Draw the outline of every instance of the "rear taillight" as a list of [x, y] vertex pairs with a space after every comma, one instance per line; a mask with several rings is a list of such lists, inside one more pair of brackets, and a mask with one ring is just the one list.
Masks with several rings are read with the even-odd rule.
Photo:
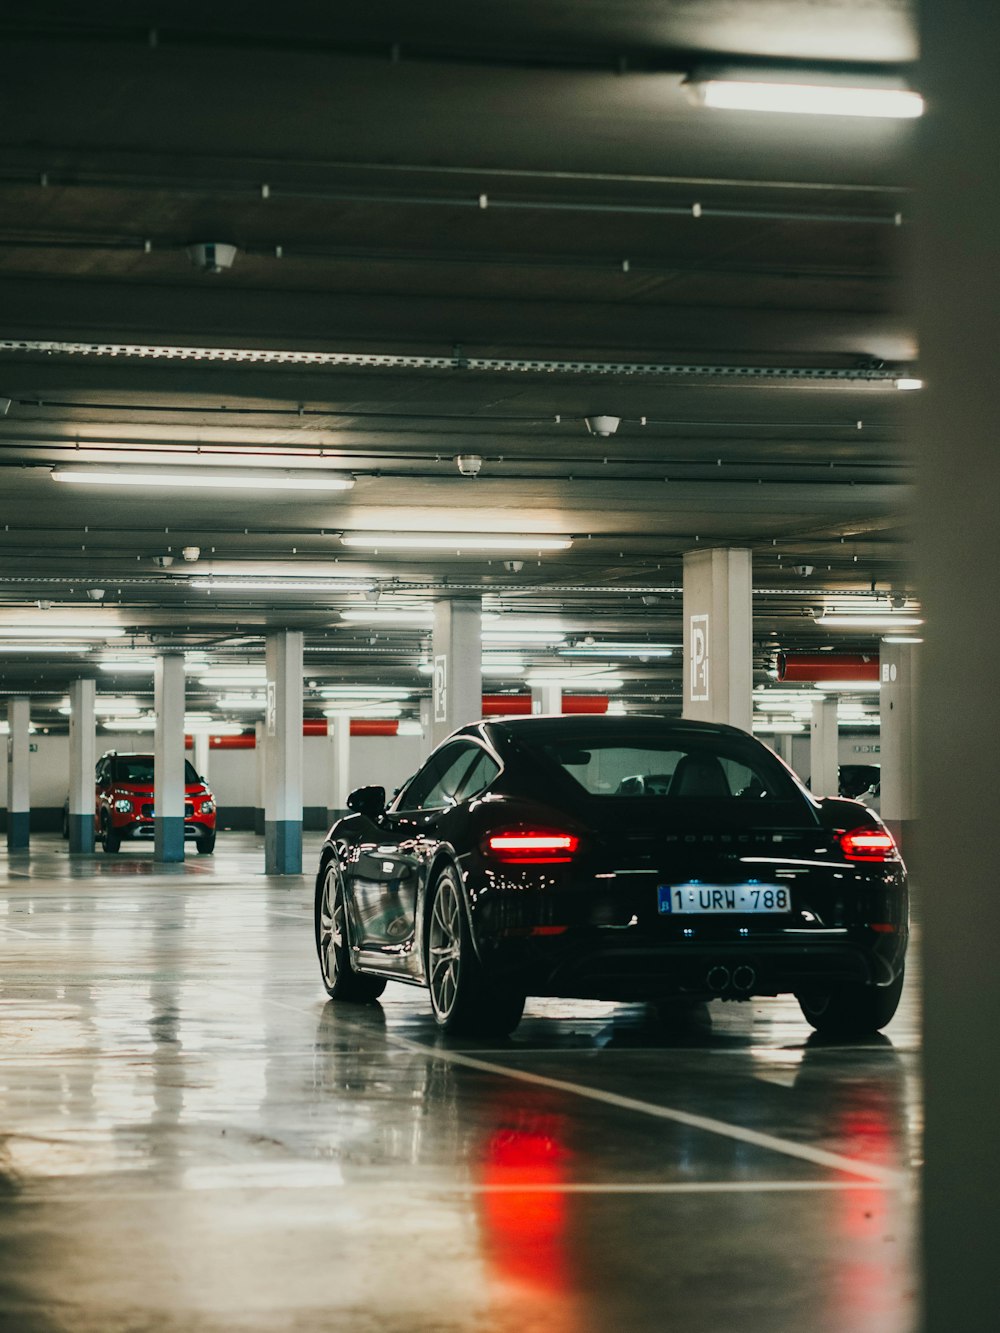
[[507, 864], [528, 865], [542, 865], [568, 863], [574, 857], [580, 840], [574, 835], [561, 830], [546, 828], [518, 828], [497, 831], [487, 836], [484, 842], [484, 850], [493, 858]]
[[868, 827], [861, 827], [853, 830], [843, 832], [838, 835], [839, 845], [846, 860], [857, 862], [879, 862], [898, 860], [898, 854], [893, 838], [886, 830]]

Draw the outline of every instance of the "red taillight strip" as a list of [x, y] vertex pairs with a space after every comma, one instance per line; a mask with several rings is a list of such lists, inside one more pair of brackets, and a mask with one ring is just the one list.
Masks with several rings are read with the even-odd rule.
[[862, 827], [840, 833], [838, 839], [843, 854], [847, 860], [857, 862], [871, 862], [875, 863], [898, 859], [898, 853], [893, 839], [887, 831], [868, 827]]
[[489, 835], [485, 843], [485, 848], [490, 855], [503, 862], [521, 864], [557, 864], [569, 862], [578, 849], [579, 839], [574, 835], [559, 830], [529, 829], [502, 830]]

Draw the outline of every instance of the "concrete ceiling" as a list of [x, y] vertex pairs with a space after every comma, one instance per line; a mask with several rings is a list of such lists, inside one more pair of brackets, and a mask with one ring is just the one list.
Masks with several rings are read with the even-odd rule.
[[[0, 613], [3, 623], [114, 623], [139, 644], [207, 646], [218, 660], [259, 660], [266, 627], [306, 629], [309, 670], [324, 682], [426, 685], [416, 669], [428, 646], [419, 630], [341, 621], [340, 611], [423, 604], [447, 591], [482, 592], [488, 609], [520, 619], [560, 617], [569, 635], [679, 645], [681, 557], [696, 545], [745, 544], [754, 550], [756, 655], [762, 672], [776, 648], [875, 649], [878, 637], [816, 628], [811, 612], [835, 599], [872, 606], [892, 592], [918, 598], [909, 576], [907, 417], [921, 396], [894, 388], [918, 354], [901, 289], [910, 219], [907, 122], [713, 113], [689, 102], [681, 79], [714, 60], [907, 75], [917, 52], [911, 6], [892, 0], [646, 3], [534, 0], [499, 5], [368, 3], [359, 14], [322, 4], [36, 3], [24, 18], [0, 17], [5, 63], [0, 124], [0, 389], [11, 405], [0, 425]], [[353, 474], [354, 489], [340, 493], [126, 490], [56, 485], [50, 469], [66, 464], [308, 468]], [[566, 535], [568, 551], [487, 556], [356, 551], [340, 539], [363, 529]], [[35, 721], [51, 723], [69, 678], [98, 670], [93, 656], [15, 654], [0, 660], [0, 692], [33, 692]], [[193, 589], [191, 579], [227, 575], [356, 575], [372, 593]], [[680, 659], [627, 662], [622, 693], [636, 707], [677, 707]], [[186, 246], [210, 240], [239, 247], [232, 268], [214, 275], [195, 268]], [[613, 437], [591, 436], [583, 419], [601, 413], [622, 419]], [[456, 454], [482, 456], [476, 479], [459, 475]], [[551, 648], [535, 650], [528, 663], [560, 661]], [[136, 683], [102, 675], [102, 689]]]

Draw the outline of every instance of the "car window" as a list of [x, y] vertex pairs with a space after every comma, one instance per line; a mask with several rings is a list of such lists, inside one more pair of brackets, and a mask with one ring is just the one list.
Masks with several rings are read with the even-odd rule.
[[[117, 757], [108, 764], [113, 763], [113, 775], [114, 781], [122, 783], [151, 784], [154, 782], [154, 757], [150, 755], [129, 755]], [[190, 761], [185, 760], [184, 773], [184, 784], [189, 785], [200, 782], [199, 775]]]
[[457, 794], [467, 774], [483, 752], [480, 747], [469, 741], [456, 741], [444, 747], [430, 758], [425, 766], [414, 777], [402, 795], [399, 808], [407, 810], [424, 809], [439, 809], [454, 804], [458, 798]]
[[500, 766], [487, 751], [482, 750], [472, 766], [465, 775], [456, 794], [456, 800], [467, 800], [485, 790], [500, 772]]

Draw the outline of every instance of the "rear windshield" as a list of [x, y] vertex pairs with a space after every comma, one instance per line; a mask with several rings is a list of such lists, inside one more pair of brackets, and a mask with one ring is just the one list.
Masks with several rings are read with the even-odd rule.
[[[129, 783], [145, 783], [152, 784], [154, 780], [154, 761], [152, 756], [119, 756], [113, 762], [113, 781]], [[185, 759], [185, 785], [198, 783], [200, 779], [198, 773], [190, 762]]]
[[558, 767], [590, 795], [623, 798], [649, 797], [677, 801], [801, 802], [801, 794], [783, 767], [761, 746], [747, 738], [683, 733], [639, 740], [596, 732], [568, 737], [518, 735], [527, 750], [536, 751]]

